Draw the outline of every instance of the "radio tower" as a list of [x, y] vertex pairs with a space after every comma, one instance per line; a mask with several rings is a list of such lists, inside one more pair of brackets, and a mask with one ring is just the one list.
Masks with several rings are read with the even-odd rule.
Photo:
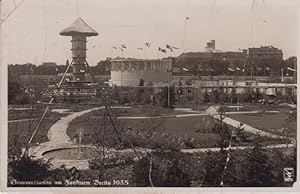
[[[86, 65], [92, 77], [94, 83], [96, 83], [95, 79], [92, 72], [91, 72], [88, 64], [86, 60], [86, 54], [87, 48], [86, 50], [87, 38], [89, 36], [96, 36], [99, 34], [88, 25], [85, 21], [79, 18], [73, 22], [69, 27], [60, 32], [60, 35], [67, 36], [72, 36], [72, 61], [69, 65], [67, 61], [67, 68], [64, 73], [53, 94], [46, 108], [30, 138], [27, 143], [30, 144], [35, 136], [37, 132], [51, 105], [58, 96], [59, 90], [63, 88], [64, 81], [67, 74], [71, 65], [73, 68], [73, 76], [72, 81], [68, 82], [67, 86], [71, 84], [75, 87], [73, 88], [78, 90], [76, 91], [80, 91], [80, 88], [86, 83], [85, 76]], [[22, 152], [21, 157], [23, 157], [27, 150]], [[1, 0], [0, 1], [0, 7], [1, 5]], [[72, 92], [72, 90], [69, 91]]]
[[[67, 36], [71, 36], [72, 38], [71, 43], [72, 41], [72, 57], [73, 77], [72, 81], [75, 82], [85, 82], [85, 76], [86, 68], [84, 67], [88, 66], [88, 64], [86, 60], [87, 42], [87, 37], [92, 36], [96, 36], [99, 34], [89, 26], [83, 19], [79, 18], [78, 19], [74, 21], [71, 25], [62, 31], [61, 30], [60, 35]], [[90, 72], [92, 77], [93, 77], [92, 73]]]

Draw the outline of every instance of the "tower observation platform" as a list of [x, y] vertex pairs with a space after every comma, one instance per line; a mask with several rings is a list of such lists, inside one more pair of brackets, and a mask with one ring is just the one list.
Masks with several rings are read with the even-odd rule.
[[[56, 91], [52, 92], [50, 97], [53, 96], [53, 100], [50, 101], [76, 102], [88, 100], [95, 98], [97, 94], [97, 84], [94, 77], [93, 73], [89, 67], [87, 60], [87, 37], [96, 36], [99, 34], [87, 24], [82, 18], [78, 18], [69, 26], [60, 32], [59, 34], [63, 36], [71, 36], [71, 41], [72, 45], [71, 49], [72, 53], [72, 60], [70, 64], [67, 60], [67, 68], [60, 81], [57, 85]], [[92, 83], [90, 80], [86, 80], [86, 72], [90, 74], [92, 78]], [[71, 78], [67, 80], [66, 77], [68, 73], [72, 68]]]
[[71, 42], [72, 44], [72, 49], [71, 47], [72, 55], [72, 64], [73, 70], [72, 75], [73, 73], [72, 81], [75, 82], [85, 82], [85, 75], [88, 64], [86, 60], [87, 54], [87, 37], [93, 36], [97, 36], [98, 34], [95, 30], [90, 27], [83, 19], [79, 18], [78, 19], [74, 21], [71, 25], [60, 32], [60, 35], [65, 36], [71, 36], [72, 38]]

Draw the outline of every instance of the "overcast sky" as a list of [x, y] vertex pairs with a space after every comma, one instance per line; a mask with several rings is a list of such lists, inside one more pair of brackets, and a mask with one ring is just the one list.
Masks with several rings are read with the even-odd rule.
[[[3, 54], [3, 64], [20, 63], [40, 63], [44, 61], [52, 61], [62, 65], [71, 56], [71, 46], [70, 37], [60, 36], [59, 32], [70, 24], [79, 16], [85, 20], [90, 26], [98, 32], [100, 36], [88, 38], [88, 62], [94, 66], [98, 61], [107, 57], [115, 57], [121, 54], [120, 50], [113, 50], [112, 46], [118, 46], [125, 43], [127, 47], [123, 53], [124, 57], [134, 57], [145, 58], [146, 52], [136, 49], [144, 46], [145, 41], [151, 43], [151, 47], [147, 50], [147, 58], [165, 57], [170, 55], [177, 56], [184, 51], [204, 51], [206, 42], [212, 39], [216, 40], [216, 49], [225, 51], [229, 50], [236, 51], [240, 48], [259, 47], [263, 45], [272, 45], [283, 50], [284, 58], [297, 54], [297, 29], [298, 9], [297, 0], [26, 0], [21, 4], [22, 0], [2, 0], [2, 18], [6, 17], [14, 8], [15, 4], [20, 5], [16, 10], [5, 22], [2, 26]], [[167, 44], [181, 48], [173, 53], [158, 54], [158, 47], [164, 47]], [[186, 17], [191, 18], [186, 21]]]

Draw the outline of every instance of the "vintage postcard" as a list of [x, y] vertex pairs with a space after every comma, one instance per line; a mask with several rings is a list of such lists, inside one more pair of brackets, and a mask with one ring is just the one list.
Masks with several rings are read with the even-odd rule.
[[34, 189], [80, 189], [85, 188], [103, 190], [113, 187], [128, 192], [140, 188], [165, 188], [177, 187], [173, 191], [191, 192], [217, 189], [237, 191], [248, 190], [282, 189], [288, 191], [295, 191], [297, 187], [297, 59], [299, 32], [299, 3], [295, 0], [128, 0], [0, 0], [1, 68], [1, 176], [2, 188], [7, 191]]

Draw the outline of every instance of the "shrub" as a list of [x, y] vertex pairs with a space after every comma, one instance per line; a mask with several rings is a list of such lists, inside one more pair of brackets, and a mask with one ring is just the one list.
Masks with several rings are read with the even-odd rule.
[[220, 186], [221, 179], [225, 163], [226, 159], [226, 152], [222, 151], [220, 152], [207, 152], [206, 158], [204, 159], [204, 163], [205, 175], [203, 183], [204, 186]]
[[[150, 181], [150, 176], [154, 186], [163, 187], [185, 187], [190, 186], [190, 182], [189, 175], [185, 172], [181, 161], [178, 156], [180, 156], [175, 152], [169, 152], [167, 153], [152, 153], [136, 162], [134, 165], [134, 178], [137, 186], [151, 186]], [[152, 160], [151, 173], [150, 172], [150, 160]]]
[[[14, 159], [8, 162], [8, 185], [10, 185], [11, 181], [14, 179], [18, 181], [39, 181], [46, 180], [48, 177], [50, 173], [49, 168], [50, 168], [50, 164], [49, 162], [45, 162], [42, 160], [33, 160], [29, 157], [24, 157], [20, 158]], [[19, 185], [17, 186], [21, 186], [23, 185]]]

